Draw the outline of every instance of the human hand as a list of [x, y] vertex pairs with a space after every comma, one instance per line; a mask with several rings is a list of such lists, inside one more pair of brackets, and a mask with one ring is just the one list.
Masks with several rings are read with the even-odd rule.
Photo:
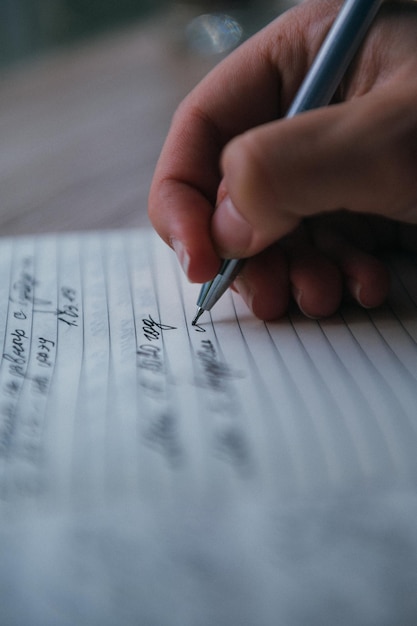
[[339, 90], [336, 105], [302, 114], [290, 120], [282, 119], [322, 41], [335, 18], [341, 1], [310, 0], [288, 12], [239, 48], [208, 75], [179, 106], [156, 170], [149, 201], [149, 215], [159, 233], [176, 251], [190, 280], [202, 282], [212, 278], [219, 266], [219, 258], [250, 257], [236, 285], [255, 314], [267, 320], [284, 314], [291, 293], [307, 316], [330, 315], [339, 305], [345, 288], [364, 306], [377, 306], [386, 296], [390, 285], [385, 267], [375, 254], [382, 245], [408, 241], [415, 246], [417, 233], [417, 178], [414, 171], [417, 161], [417, 6], [407, 2], [387, 3], [382, 9], [366, 41]]

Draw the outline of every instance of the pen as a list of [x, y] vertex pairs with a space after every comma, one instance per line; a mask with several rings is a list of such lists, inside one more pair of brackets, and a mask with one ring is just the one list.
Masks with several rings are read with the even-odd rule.
[[[289, 119], [304, 111], [326, 106], [330, 102], [350, 63], [381, 5], [383, 0], [346, 0], [336, 18], [297, 94], [285, 117]], [[195, 326], [203, 313], [210, 310], [236, 278], [243, 264], [243, 259], [224, 260], [216, 277], [202, 286], [197, 302], [197, 312], [192, 322]]]

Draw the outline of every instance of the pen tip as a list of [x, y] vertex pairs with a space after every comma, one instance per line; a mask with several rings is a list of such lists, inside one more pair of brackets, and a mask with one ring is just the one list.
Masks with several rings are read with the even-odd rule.
[[195, 316], [193, 320], [192, 319], [192, 324], [194, 327], [197, 323], [202, 314], [203, 314], [204, 310], [203, 308], [199, 307]]

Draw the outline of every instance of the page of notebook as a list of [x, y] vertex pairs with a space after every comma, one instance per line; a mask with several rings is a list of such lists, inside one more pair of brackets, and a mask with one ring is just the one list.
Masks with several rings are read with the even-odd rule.
[[[281, 321], [265, 324], [254, 318], [234, 293], [227, 293], [197, 327], [191, 326], [199, 286], [187, 284], [171, 251], [149, 230], [126, 232], [91, 233], [3, 240], [0, 244], [0, 337], [3, 342], [0, 382], [0, 594], [6, 624], [139, 624], [144, 625], [275, 624], [279, 615], [285, 624], [323, 623], [321, 604], [329, 592], [324, 584], [302, 607], [296, 599], [302, 577], [311, 585], [317, 584], [316, 568], [327, 581], [337, 572], [342, 578], [334, 593], [340, 598], [346, 585], [337, 560], [321, 568], [323, 538], [295, 534], [290, 518], [295, 526], [323, 517], [322, 503], [332, 503], [325, 516], [344, 524], [348, 516], [341, 500], [343, 493], [361, 519], [369, 519], [363, 503], [412, 488], [417, 474], [417, 268], [415, 258], [404, 257], [393, 260], [393, 288], [391, 301], [374, 312], [349, 305], [331, 319], [311, 321], [294, 311]], [[293, 559], [298, 541], [305, 542], [302, 567], [295, 578]], [[306, 610], [308, 621], [298, 622]], [[406, 509], [416, 503], [408, 497]]]

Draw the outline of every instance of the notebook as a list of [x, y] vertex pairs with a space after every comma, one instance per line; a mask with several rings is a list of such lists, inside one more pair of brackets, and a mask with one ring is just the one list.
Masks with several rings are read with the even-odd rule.
[[1, 239], [0, 244], [0, 337], [3, 344], [0, 371], [0, 623], [4, 626], [129, 626], [275, 626], [415, 623], [417, 612], [417, 259], [408, 254], [391, 258], [392, 293], [388, 303], [376, 310], [364, 310], [350, 303], [328, 320], [310, 320], [293, 310], [281, 321], [266, 324], [254, 318], [236, 294], [230, 291], [192, 327], [199, 287], [186, 282], [171, 251], [150, 229]]

